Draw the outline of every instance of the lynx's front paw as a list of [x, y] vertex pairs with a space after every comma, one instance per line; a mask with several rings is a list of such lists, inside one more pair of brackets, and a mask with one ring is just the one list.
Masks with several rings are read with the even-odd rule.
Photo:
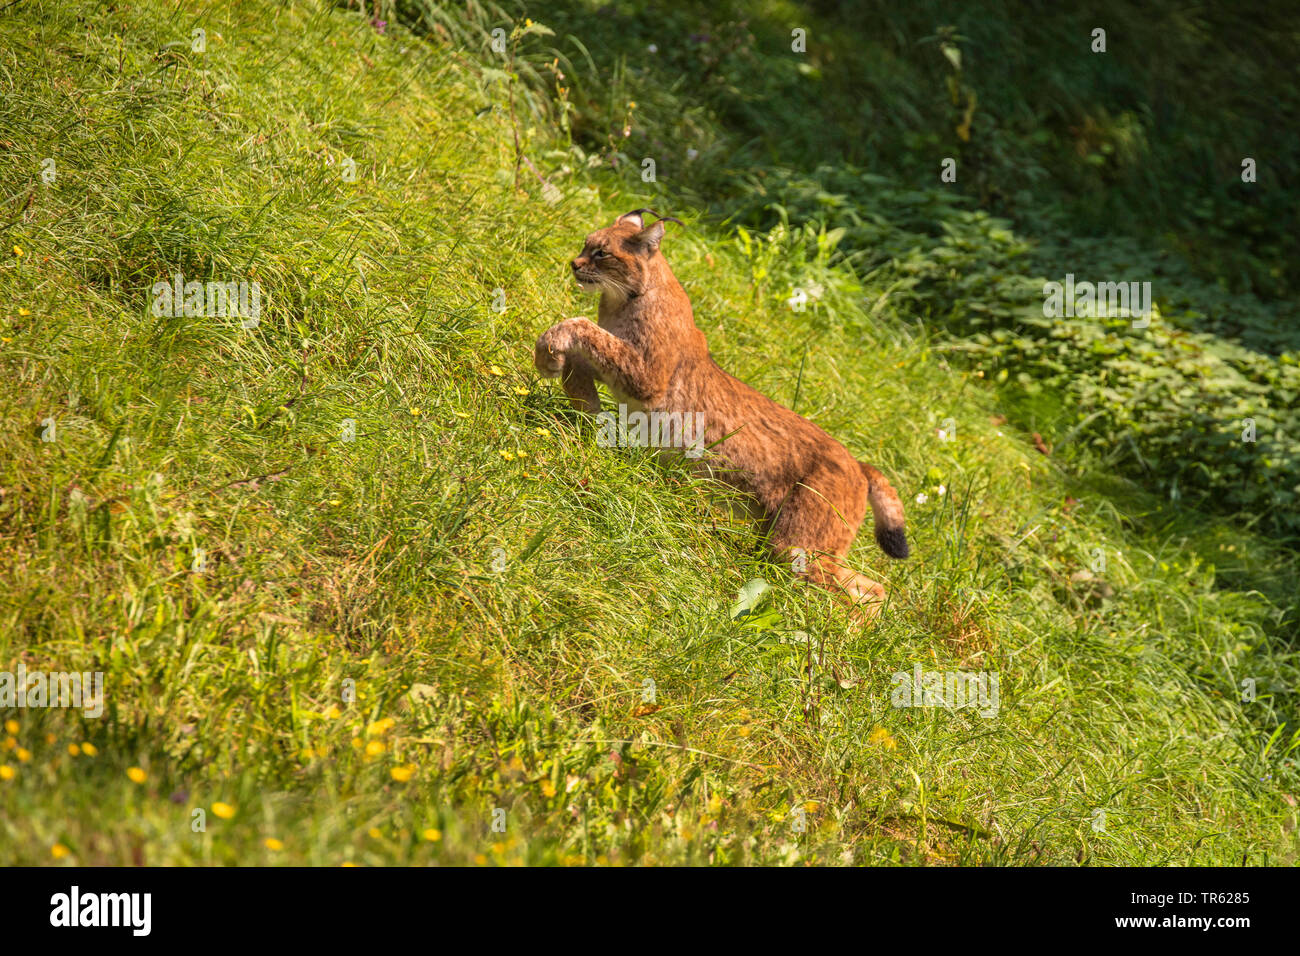
[[546, 378], [560, 377], [565, 367], [565, 357], [577, 347], [578, 335], [575, 324], [590, 324], [586, 318], [570, 318], [551, 327], [539, 339], [534, 350], [534, 364], [539, 373]]

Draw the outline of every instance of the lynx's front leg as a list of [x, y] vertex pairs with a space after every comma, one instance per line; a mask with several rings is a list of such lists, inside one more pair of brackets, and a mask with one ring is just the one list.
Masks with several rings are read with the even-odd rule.
[[601, 406], [599, 394], [596, 388], [594, 373], [589, 364], [579, 356], [571, 354], [565, 358], [565, 366], [561, 374], [561, 384], [573, 407], [578, 410], [594, 415], [600, 412]]
[[[588, 371], [616, 392], [642, 403], [651, 403], [662, 390], [662, 385], [652, 377], [645, 361], [629, 344], [584, 318], [570, 318], [550, 328], [539, 338], [534, 355], [535, 366], [544, 377], [561, 377], [564, 382], [566, 370], [572, 368], [574, 374], [571, 381], [576, 389], [583, 388], [582, 373]], [[566, 383], [566, 393], [577, 399]]]
[[540, 339], [535, 349], [534, 365], [544, 377], [560, 377], [562, 387], [575, 409], [592, 414], [600, 412], [600, 399], [596, 389], [594, 371], [582, 356], [574, 351], [555, 350], [559, 333], [548, 340], [547, 336], [559, 328], [558, 324]]

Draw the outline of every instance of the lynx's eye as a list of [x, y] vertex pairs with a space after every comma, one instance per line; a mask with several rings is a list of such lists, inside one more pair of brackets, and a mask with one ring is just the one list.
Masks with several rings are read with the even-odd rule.
[[603, 250], [598, 250], [593, 250], [592, 257], [594, 259], [599, 259], [603, 258], [608, 254]]

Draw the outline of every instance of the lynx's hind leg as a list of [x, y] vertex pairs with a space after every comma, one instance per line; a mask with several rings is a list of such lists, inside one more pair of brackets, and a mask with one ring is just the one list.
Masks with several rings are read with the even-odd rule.
[[[878, 613], [885, 599], [885, 590], [882, 584], [852, 570], [843, 563], [867, 509], [866, 481], [849, 479], [837, 470], [826, 469], [822, 475], [815, 473], [799, 483], [787, 497], [771, 524], [768, 545], [779, 560], [792, 563], [795, 573], [811, 583], [828, 590], [868, 621]], [[823, 490], [837, 491], [838, 507]]]
[[864, 621], [870, 621], [878, 615], [883, 606], [886, 596], [884, 585], [843, 565], [834, 556], [822, 555], [811, 561], [802, 576], [808, 581], [829, 591], [838, 599], [849, 606], [854, 615]]

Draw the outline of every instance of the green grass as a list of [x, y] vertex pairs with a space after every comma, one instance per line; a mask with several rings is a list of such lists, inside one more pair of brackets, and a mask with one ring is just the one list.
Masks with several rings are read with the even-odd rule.
[[[765, 563], [752, 526], [729, 517], [702, 482], [643, 453], [605, 449], [529, 361], [536, 335], [563, 316], [595, 313], [568, 285], [565, 264], [586, 232], [658, 197], [572, 151], [552, 112], [517, 104], [528, 154], [570, 168], [553, 203], [526, 165], [518, 187], [510, 105], [481, 48], [372, 27], [359, 13], [306, 3], [125, 8], [37, 0], [0, 13], [0, 220], [3, 226], [0, 444], [0, 668], [104, 671], [108, 709], [99, 721], [58, 709], [4, 712], [19, 729], [0, 737], [0, 864], [767, 863], [1295, 863], [1296, 560], [1233, 519], [1175, 510], [1083, 454], [1067, 466], [1034, 450], [1028, 417], [994, 424], [1003, 408], [981, 369], [950, 366], [946, 344], [875, 273], [859, 275], [798, 229], [745, 237], [688, 207], [664, 248], [722, 365], [825, 427], [892, 478], [908, 503], [914, 558], [888, 565], [864, 534], [852, 560], [892, 585], [882, 623], [856, 631], [833, 601]], [[256, 329], [232, 319], [153, 317], [151, 286], [178, 271], [199, 280], [256, 278], [268, 298]], [[914, 665], [998, 673], [1000, 714], [891, 707], [891, 676]], [[738, 591], [759, 576], [773, 585], [757, 614], [733, 618]], [[806, 314], [782, 305], [793, 280], [824, 288]], [[1243, 679], [1257, 680], [1257, 700], [1241, 701]], [[44, 158], [56, 160], [55, 183], [40, 180]], [[1106, 570], [1083, 575], [1100, 549]], [[207, 52], [189, 50], [201, 25]]]

